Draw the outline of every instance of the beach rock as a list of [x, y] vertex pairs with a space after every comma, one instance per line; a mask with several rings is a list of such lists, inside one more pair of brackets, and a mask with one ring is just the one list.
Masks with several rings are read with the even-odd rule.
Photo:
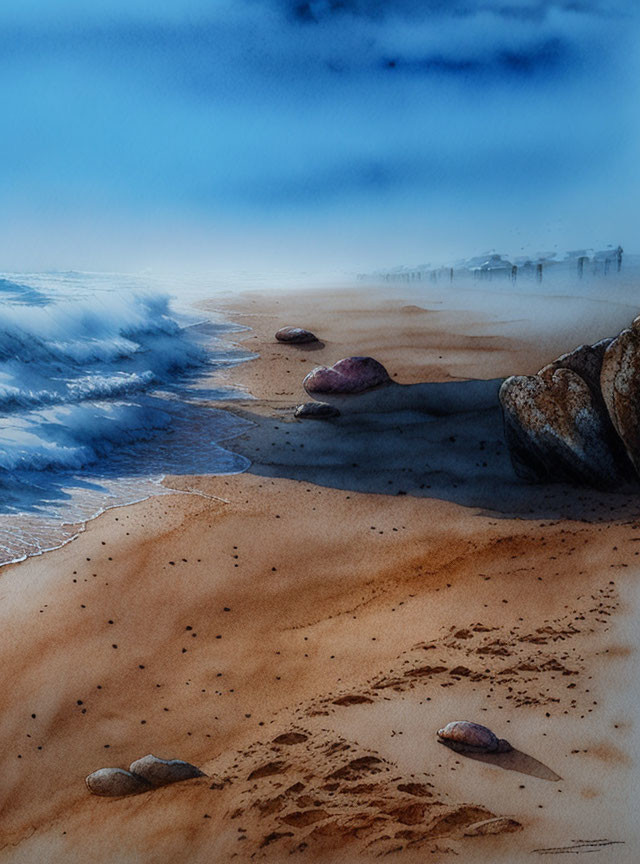
[[468, 826], [464, 831], [464, 836], [484, 836], [515, 832], [522, 830], [522, 824], [513, 819], [508, 817], [496, 817], [494, 818], [481, 821]]
[[632, 471], [625, 449], [611, 419], [601, 388], [601, 374], [605, 353], [614, 338], [605, 338], [592, 345], [581, 345], [573, 351], [563, 355], [539, 371], [538, 375], [550, 384], [555, 370], [562, 368], [570, 369], [578, 374], [585, 382], [589, 388], [593, 401], [594, 409], [599, 412], [602, 428], [603, 441], [608, 447], [614, 458], [619, 470], [620, 477], [628, 477]]
[[157, 787], [194, 778], [205, 776], [202, 771], [192, 764], [178, 759], [168, 760], [161, 759], [149, 754], [131, 763], [130, 768], [131, 772], [153, 787]]
[[390, 376], [382, 364], [370, 357], [350, 357], [341, 360], [330, 367], [320, 366], [315, 368], [304, 378], [303, 385], [310, 394], [320, 393], [349, 394], [360, 393], [391, 382]]
[[458, 752], [507, 752], [513, 749], [505, 739], [500, 739], [487, 727], [468, 721], [452, 721], [438, 731], [438, 741], [443, 744]]
[[617, 338], [605, 350], [600, 379], [602, 394], [612, 422], [637, 473], [640, 474], [640, 318], [636, 318], [631, 328], [622, 331]]
[[503, 410], [505, 434], [513, 466], [517, 475], [530, 482], [566, 482], [592, 485], [603, 489], [618, 485], [621, 479], [620, 465], [611, 445], [608, 422], [599, 409], [589, 387], [577, 373], [565, 368], [559, 368], [539, 376], [514, 376], [506, 379], [500, 389], [500, 400]]
[[340, 416], [340, 412], [338, 408], [327, 403], [321, 402], [308, 402], [298, 406], [293, 413], [296, 418], [321, 419], [327, 419]]
[[317, 341], [317, 337], [312, 332], [302, 328], [286, 326], [278, 330], [275, 335], [276, 340], [282, 342], [292, 344], [302, 344]]
[[87, 776], [85, 780], [87, 787], [92, 794], [107, 797], [125, 796], [147, 791], [151, 788], [150, 784], [143, 778], [121, 768], [102, 768]]
[[588, 386], [593, 396], [600, 400], [604, 408], [604, 403], [601, 396], [600, 378], [604, 355], [606, 350], [614, 339], [606, 337], [593, 345], [581, 345], [572, 351], [562, 355], [541, 369], [538, 373], [545, 381], [550, 382], [555, 371], [561, 368], [569, 369], [578, 374]]

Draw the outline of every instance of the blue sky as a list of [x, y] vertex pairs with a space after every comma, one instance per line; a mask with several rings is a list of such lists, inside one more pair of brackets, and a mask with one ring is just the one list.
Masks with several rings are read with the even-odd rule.
[[357, 269], [403, 263], [438, 262], [490, 248], [513, 252], [619, 243], [634, 252], [640, 188], [638, 96], [638, 17], [633, 0], [421, 0], [159, 0], [155, 1], [4, 0], [0, 10], [0, 95], [5, 123], [0, 140], [0, 262], [3, 269], [71, 268], [126, 269]]

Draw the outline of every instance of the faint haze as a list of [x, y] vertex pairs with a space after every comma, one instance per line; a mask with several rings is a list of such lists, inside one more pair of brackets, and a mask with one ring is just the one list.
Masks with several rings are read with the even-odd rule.
[[640, 194], [638, 92], [639, 51], [638, 8], [635, 2], [536, 0], [215, 0], [93, 0], [4, 0], [0, 10], [0, 94], [5, 122], [0, 142], [0, 269], [52, 268], [198, 270], [360, 270], [428, 260], [438, 263], [492, 247], [508, 253], [617, 244], [634, 251]]

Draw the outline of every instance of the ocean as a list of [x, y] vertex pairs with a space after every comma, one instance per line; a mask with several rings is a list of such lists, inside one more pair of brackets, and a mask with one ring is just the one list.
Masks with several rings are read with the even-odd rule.
[[246, 470], [248, 460], [226, 449], [223, 443], [246, 429], [248, 424], [215, 403], [248, 395], [218, 384], [215, 373], [252, 356], [231, 341], [241, 328], [194, 307], [197, 291], [184, 290], [144, 276], [74, 273], [0, 275], [0, 565], [55, 547], [75, 536], [86, 520], [108, 508], [169, 491], [161, 482], [166, 474], [230, 474]]

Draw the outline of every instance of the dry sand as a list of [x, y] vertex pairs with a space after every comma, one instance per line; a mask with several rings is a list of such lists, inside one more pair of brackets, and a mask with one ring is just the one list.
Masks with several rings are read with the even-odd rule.
[[[2, 861], [13, 862], [202, 862], [258, 859], [349, 861], [393, 852], [402, 861], [518, 862], [565, 854], [589, 854], [589, 860], [630, 864], [640, 859], [640, 830], [637, 824], [637, 631], [640, 534], [636, 501], [562, 488], [532, 490], [514, 482], [502, 441], [493, 378], [532, 370], [573, 344], [575, 321], [584, 340], [604, 335], [632, 318], [633, 310], [613, 306], [594, 323], [588, 302], [566, 299], [553, 327], [538, 332], [506, 307], [466, 313], [367, 288], [349, 293], [235, 297], [225, 304], [230, 317], [251, 327], [243, 341], [261, 357], [227, 372], [226, 383], [242, 384], [256, 397], [231, 406], [256, 425], [230, 445], [254, 461], [248, 473], [232, 477], [168, 477], [176, 493], [100, 515], [76, 540], [59, 550], [2, 569]], [[373, 354], [396, 376], [402, 405], [358, 403], [335, 421], [293, 421], [291, 408], [303, 397], [301, 378], [317, 362], [328, 363], [351, 354]], [[195, 762], [210, 776], [120, 800], [94, 798], [85, 790], [84, 775], [102, 766], [123, 766], [148, 753]], [[515, 746], [512, 753], [470, 758], [437, 744], [434, 732], [452, 718], [482, 721]], [[274, 343], [272, 333], [285, 323], [309, 327], [322, 336], [323, 346], [287, 347]], [[434, 392], [447, 396], [450, 412], [435, 419], [423, 410]], [[471, 404], [465, 378], [484, 378], [481, 404]], [[446, 392], [420, 387], [421, 382], [442, 382]]]

